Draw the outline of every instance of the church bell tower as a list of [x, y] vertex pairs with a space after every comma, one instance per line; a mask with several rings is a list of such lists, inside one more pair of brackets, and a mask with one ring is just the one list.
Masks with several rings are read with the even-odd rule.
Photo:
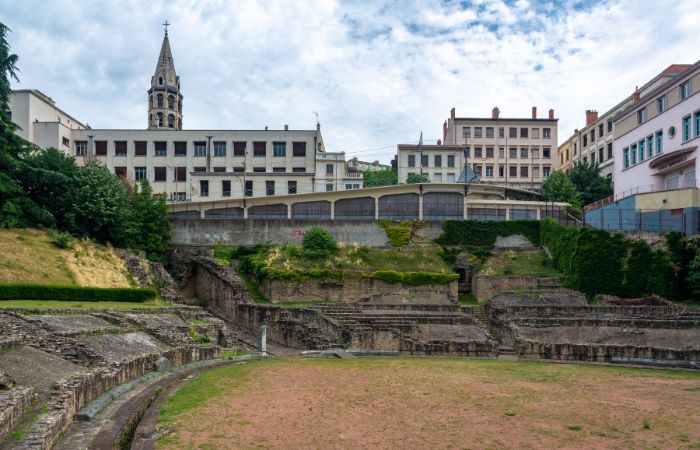
[[151, 86], [148, 92], [148, 129], [161, 129], [182, 130], [182, 101], [183, 97], [180, 91], [180, 80], [176, 73], [168, 37], [167, 27], [170, 23], [164, 22], [165, 33], [154, 75], [151, 80]]

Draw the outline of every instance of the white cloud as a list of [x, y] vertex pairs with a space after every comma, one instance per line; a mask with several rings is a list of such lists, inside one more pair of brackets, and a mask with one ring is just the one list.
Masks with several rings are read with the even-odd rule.
[[60, 107], [93, 126], [103, 128], [145, 128], [146, 119], [146, 95], [162, 38], [161, 22], [169, 19], [171, 43], [184, 94], [184, 123], [186, 128], [260, 129], [264, 127], [314, 128], [314, 111], [319, 112], [327, 147], [366, 159], [389, 160], [396, 149], [368, 150], [417, 140], [421, 130], [428, 139], [441, 138], [441, 125], [453, 105], [460, 116], [489, 116], [492, 107], [498, 105], [506, 116], [529, 116], [531, 105], [537, 105], [542, 116], [551, 106], [560, 120], [560, 142], [583, 123], [585, 109], [607, 110], [671, 63], [692, 63], [698, 59], [696, 31], [700, 13], [693, 1], [668, 2], [619, 0], [579, 7], [580, 1], [550, 2], [479, 0], [462, 9], [459, 2], [428, 0], [424, 2], [252, 1], [237, 2], [153, 1], [146, 5], [138, 0], [105, 2], [74, 1], [62, 2], [0, 0], [1, 21], [14, 29], [9, 41], [20, 58], [20, 87], [40, 89], [55, 99]]

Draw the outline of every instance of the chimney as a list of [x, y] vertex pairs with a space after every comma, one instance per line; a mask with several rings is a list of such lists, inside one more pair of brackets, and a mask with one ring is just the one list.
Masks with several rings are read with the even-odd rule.
[[448, 128], [447, 121], [446, 120], [443, 124], [443, 140], [447, 140], [446, 139]]
[[493, 108], [492, 113], [492, 119], [498, 119], [499, 117], [500, 111], [498, 107], [497, 106]]
[[538, 107], [534, 106], [532, 108], [532, 119], [537, 119], [537, 108]]
[[437, 141], [437, 145], [439, 146], [442, 145], [442, 142], [439, 138]]
[[640, 93], [638, 87], [639, 86], [636, 86], [635, 91], [633, 95], [633, 103], [637, 103], [640, 102]]
[[284, 130], [287, 131], [289, 130], [289, 128], [288, 124], [285, 124], [284, 126]]
[[456, 111], [454, 107], [452, 108], [451, 109], [450, 115], [453, 120], [456, 116]]
[[598, 119], [598, 112], [593, 110], [586, 110], [586, 126], [587, 126], [594, 122]]
[[549, 110], [549, 116], [548, 114], [549, 120], [554, 120], [554, 110], [552, 109]]

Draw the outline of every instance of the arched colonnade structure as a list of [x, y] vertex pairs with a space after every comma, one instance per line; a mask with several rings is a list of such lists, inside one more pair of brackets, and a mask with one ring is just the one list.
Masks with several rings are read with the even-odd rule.
[[370, 221], [382, 219], [440, 221], [452, 219], [507, 220], [518, 219], [539, 219], [548, 216], [561, 221], [566, 220], [566, 203], [543, 202], [538, 193], [497, 185], [473, 184], [467, 189], [464, 184], [441, 184], [430, 183], [398, 185], [333, 192], [320, 192], [290, 195], [251, 197], [226, 200], [191, 202], [170, 205], [170, 218], [175, 219], [240, 219], [319, 220], [352, 221], [365, 220]]

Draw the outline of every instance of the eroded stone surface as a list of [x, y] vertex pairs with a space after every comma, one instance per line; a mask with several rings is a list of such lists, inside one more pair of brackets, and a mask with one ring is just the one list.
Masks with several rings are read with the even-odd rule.
[[124, 358], [131, 357], [143, 354], [163, 351], [168, 349], [169, 347], [143, 332], [135, 332], [116, 335], [102, 335], [79, 338], [87, 347], [111, 360], [117, 361]]

